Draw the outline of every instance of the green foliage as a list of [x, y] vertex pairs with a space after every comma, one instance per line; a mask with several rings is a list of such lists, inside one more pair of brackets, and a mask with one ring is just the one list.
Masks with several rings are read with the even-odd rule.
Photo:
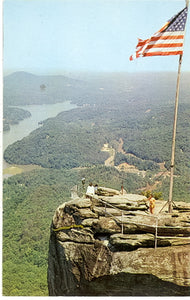
[[[4, 154], [5, 159], [10, 163], [25, 164], [37, 164], [47, 168], [54, 168], [59, 169], [64, 168], [69, 169], [77, 167], [102, 164], [108, 156], [107, 152], [102, 152], [101, 149], [104, 143], [108, 143], [114, 146], [116, 153], [116, 165], [122, 162], [126, 162], [134, 165], [141, 170], [150, 170], [155, 172], [159, 169], [157, 163], [164, 162], [167, 169], [170, 168], [171, 147], [174, 103], [170, 99], [173, 95], [173, 89], [174, 79], [173, 74], [168, 74], [167, 85], [163, 79], [165, 74], [152, 74], [152, 77], [145, 75], [133, 76], [119, 74], [116, 78], [112, 77], [89, 82], [89, 87], [81, 82], [75, 82], [78, 93], [78, 98], [70, 91], [70, 99], [75, 102], [86, 105], [82, 107], [74, 110], [61, 113], [55, 118], [46, 120], [41, 127], [22, 140], [15, 143], [7, 148]], [[190, 140], [189, 126], [190, 108], [188, 101], [188, 94], [187, 89], [190, 93], [189, 85], [186, 85], [189, 79], [189, 74], [185, 74], [182, 83], [182, 87], [180, 96], [181, 100], [179, 107], [178, 123], [176, 141], [176, 159], [175, 171], [177, 175], [183, 176], [184, 169], [189, 170]], [[127, 154], [117, 153], [117, 146], [120, 138], [124, 140], [123, 149]], [[57, 78], [57, 84], [67, 79], [65, 78]], [[144, 88], [145, 82], [147, 88], [145, 93], [141, 93]], [[46, 91], [49, 85], [44, 81], [38, 87], [42, 84], [46, 85]], [[38, 80], [29, 76], [28, 80]], [[104, 90], [99, 89], [100, 83]], [[107, 87], [111, 79], [112, 84]], [[131, 93], [127, 92], [130, 86]], [[162, 90], [159, 89], [162, 82]]]
[[26, 262], [22, 263], [22, 261], [16, 263], [11, 260], [7, 260], [3, 265], [3, 295], [8, 296], [48, 296], [46, 281], [47, 275], [47, 266], [42, 267], [38, 267]]
[[4, 105], [3, 110], [3, 130], [5, 131], [10, 130], [10, 125], [18, 124], [19, 122], [20, 121], [31, 116], [30, 112], [27, 111], [23, 109], [14, 107], [10, 107], [6, 105]]
[[155, 192], [154, 191], [153, 196], [156, 200], [161, 199], [162, 199], [162, 192]]
[[4, 154], [5, 159], [11, 163], [24, 164], [37, 164], [47, 168], [54, 168], [59, 169], [64, 168], [69, 169], [81, 166], [103, 163], [108, 156], [107, 154], [101, 151], [101, 147], [105, 142], [105, 138], [96, 127], [89, 129], [89, 124], [81, 121], [79, 124], [67, 123], [58, 116], [56, 119], [51, 119], [46, 122], [43, 127], [38, 129], [25, 138], [21, 141], [17, 141], [14, 146], [10, 145], [7, 149]]
[[129, 154], [116, 153], [115, 162], [115, 164], [116, 166], [123, 163], [126, 163], [130, 165], [133, 165], [140, 170], [146, 170], [144, 171], [151, 170], [157, 171], [159, 170], [159, 166], [154, 161], [146, 160], [141, 159], [136, 157]]
[[86, 178], [85, 190], [90, 181], [96, 183], [100, 186], [106, 186], [120, 190], [122, 181], [125, 189], [131, 192], [136, 192], [140, 185], [145, 185], [145, 181], [139, 176], [133, 174], [129, 175], [118, 172], [114, 167], [95, 166], [79, 170], [55, 170], [51, 169], [41, 170], [37, 170], [13, 176], [4, 181], [3, 224], [3, 294], [6, 296], [45, 296], [48, 294], [47, 287], [47, 265], [49, 241], [49, 235], [51, 222], [55, 209], [64, 202], [70, 200], [70, 191], [73, 186], [77, 184], [81, 194], [82, 190], [82, 177]]
[[[172, 120], [172, 109], [167, 109], [164, 114], [164, 118], [162, 118], [163, 111], [160, 107], [160, 112], [158, 116], [152, 117], [147, 123], [143, 123], [137, 131], [133, 131], [133, 136], [129, 136], [129, 139], [125, 139], [124, 146], [125, 151], [134, 155], [142, 159], [148, 159], [153, 161], [159, 163], [164, 161], [167, 169], [171, 168], [170, 167], [171, 148], [172, 136], [172, 122], [169, 120]], [[185, 167], [189, 167], [189, 162], [188, 158], [190, 154], [190, 136], [187, 124], [184, 124], [183, 115], [186, 119], [186, 115], [190, 116], [190, 109], [189, 105], [181, 105], [180, 112], [178, 120], [178, 128], [176, 138], [176, 153], [175, 157], [176, 165], [176, 170], [179, 175]]]
[[[56, 207], [63, 202], [66, 201], [69, 194], [69, 186], [67, 186], [67, 179], [62, 183], [63, 177], [63, 173], [43, 170], [38, 172], [34, 171], [23, 175], [14, 176], [4, 181], [4, 202], [3, 207], [4, 211], [3, 218], [3, 262], [4, 270], [3, 274], [4, 278], [3, 283], [4, 288], [3, 291], [4, 295], [9, 296], [21, 295], [44, 296], [48, 294], [47, 287], [47, 267], [48, 251], [49, 231], [53, 214]], [[68, 174], [68, 178], [72, 178], [72, 174]]]
[[161, 199], [162, 199], [162, 192], [153, 192], [149, 190], [145, 190], [147, 191], [143, 191], [140, 193], [148, 198], [152, 195], [156, 200]]
[[[189, 195], [190, 179], [190, 175], [189, 171], [185, 171], [184, 169], [184, 173], [183, 176], [174, 176], [173, 195], [173, 200], [176, 201], [182, 201], [189, 202]], [[162, 190], [164, 199], [168, 200], [169, 194], [170, 178], [168, 177], [162, 180]]]

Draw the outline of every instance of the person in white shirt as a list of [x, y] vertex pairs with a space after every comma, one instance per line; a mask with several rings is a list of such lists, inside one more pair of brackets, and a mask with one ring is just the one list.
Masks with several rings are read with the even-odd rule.
[[92, 183], [89, 183], [89, 186], [87, 187], [86, 196], [90, 198], [93, 196], [94, 196], [95, 192], [94, 187]]

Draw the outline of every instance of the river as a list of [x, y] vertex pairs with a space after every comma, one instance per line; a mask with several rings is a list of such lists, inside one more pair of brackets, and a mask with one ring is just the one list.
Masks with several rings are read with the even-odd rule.
[[[39, 127], [39, 122], [44, 121], [44, 120], [49, 118], [54, 117], [59, 113], [63, 111], [67, 111], [78, 107], [74, 104], [71, 104], [70, 101], [60, 103], [52, 104], [34, 105], [18, 106], [16, 107], [21, 108], [30, 112], [31, 113], [31, 117], [25, 119], [19, 122], [19, 124], [13, 125], [10, 126], [10, 130], [8, 131], [3, 132], [3, 153], [7, 146], [17, 141], [18, 140], [20, 140], [30, 134], [31, 132]], [[8, 167], [10, 167], [11, 166], [4, 161], [3, 162], [3, 170]], [[3, 178], [7, 177], [5, 173], [4, 174]]]

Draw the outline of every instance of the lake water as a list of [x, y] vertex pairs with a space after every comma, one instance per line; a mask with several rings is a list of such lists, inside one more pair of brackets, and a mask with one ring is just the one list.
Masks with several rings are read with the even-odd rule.
[[[10, 126], [10, 130], [3, 133], [3, 153], [7, 146], [25, 137], [34, 130], [38, 128], [39, 126], [39, 122], [44, 120], [48, 118], [55, 117], [59, 112], [70, 110], [77, 107], [75, 104], [71, 104], [70, 101], [65, 101], [67, 102], [52, 104], [35, 105], [17, 106], [17, 107], [21, 108], [30, 112], [32, 116], [19, 122], [19, 124], [13, 125]], [[4, 160], [3, 163], [3, 169], [5, 169], [8, 165]]]

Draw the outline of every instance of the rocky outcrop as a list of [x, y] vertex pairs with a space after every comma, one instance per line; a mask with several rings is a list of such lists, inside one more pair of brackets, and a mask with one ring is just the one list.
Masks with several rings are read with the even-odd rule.
[[65, 203], [58, 207], [54, 215], [51, 230], [49, 249], [48, 270], [48, 287], [50, 296], [150, 296], [169, 296], [190, 295], [190, 228], [189, 206], [185, 202], [180, 204], [171, 215], [164, 211], [158, 213], [165, 203], [161, 201], [156, 201], [156, 215], [149, 215], [146, 197], [128, 194], [122, 195], [116, 190], [100, 188], [98, 194], [93, 199], [77, 198]]

